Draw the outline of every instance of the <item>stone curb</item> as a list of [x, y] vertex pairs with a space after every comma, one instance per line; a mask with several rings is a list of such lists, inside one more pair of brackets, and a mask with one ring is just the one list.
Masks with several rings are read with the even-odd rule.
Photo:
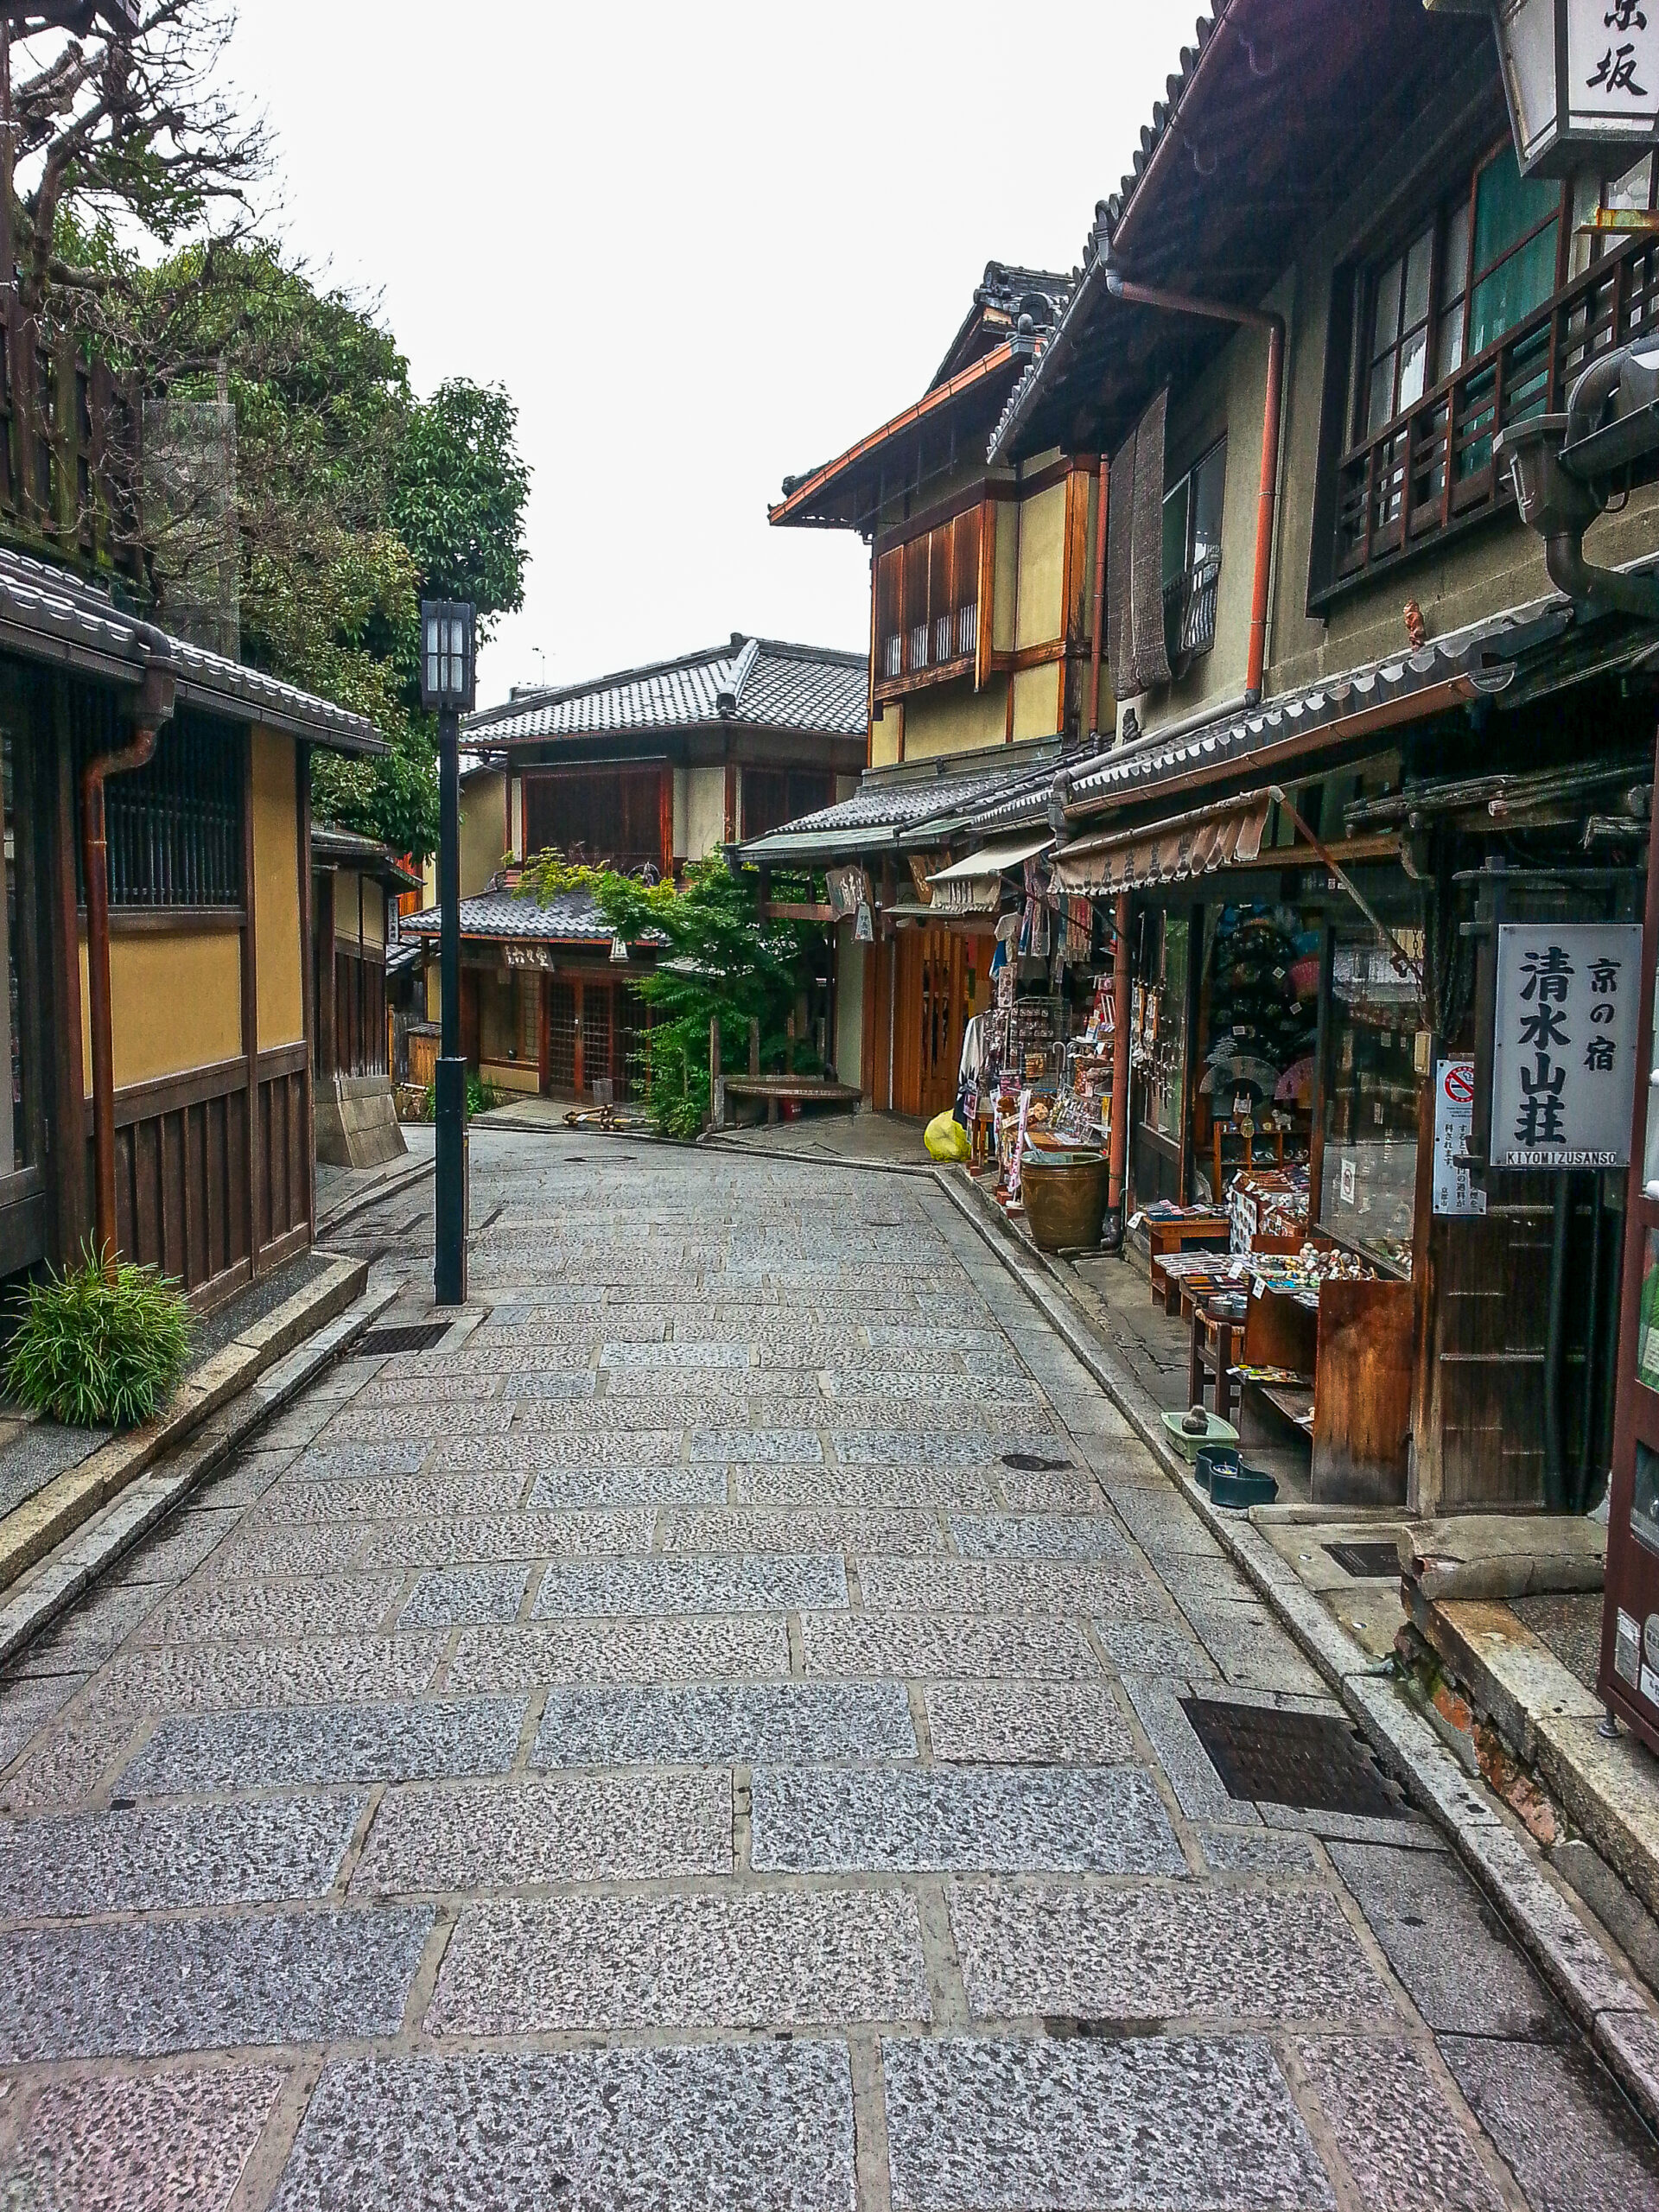
[[[164, 1419], [111, 1442], [53, 1483], [10, 1518], [30, 1515], [19, 1542], [0, 1556], [0, 1572], [11, 1592], [0, 1605], [0, 1663], [11, 1657], [318, 1371], [396, 1295], [395, 1290], [365, 1298], [368, 1262], [343, 1260], [213, 1356]], [[29, 1515], [48, 1500], [49, 1510]], [[166, 1469], [154, 1466], [166, 1454]]]
[[372, 1191], [348, 1195], [344, 1204], [319, 1220], [315, 1236], [317, 1243], [380, 1203], [399, 1195], [435, 1174], [435, 1160], [420, 1160], [397, 1176], [385, 1179]]
[[1478, 1884], [1501, 1912], [1522, 1948], [1649, 2125], [1659, 2126], [1659, 2023], [1641, 1991], [1623, 1977], [1543, 1866], [1535, 1846], [1511, 1832], [1489, 1797], [1397, 1690], [1390, 1672], [1376, 1669], [1249, 1522], [1217, 1510], [1165, 1440], [1158, 1408], [1108, 1363], [1062, 1278], [1037, 1251], [1014, 1250], [1007, 1225], [976, 1185], [965, 1195], [947, 1170], [936, 1174], [940, 1188], [1066, 1343], [1338, 1698], [1385, 1767], [1445, 1834]]

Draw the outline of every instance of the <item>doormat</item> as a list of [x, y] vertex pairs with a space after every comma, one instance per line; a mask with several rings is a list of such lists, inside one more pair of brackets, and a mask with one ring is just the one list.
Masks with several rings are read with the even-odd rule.
[[359, 1339], [348, 1356], [355, 1357], [367, 1357], [402, 1352], [421, 1352], [432, 1349], [448, 1334], [451, 1323], [434, 1323], [370, 1329]]
[[1360, 1580], [1397, 1580], [1402, 1573], [1396, 1543], [1390, 1541], [1346, 1541], [1325, 1544], [1322, 1548], [1347, 1574]]
[[1182, 1707], [1229, 1795], [1236, 1800], [1265, 1802], [1370, 1819], [1402, 1818], [1402, 1808], [1369, 1751], [1348, 1722], [1341, 1717], [1231, 1704], [1194, 1698], [1182, 1700]]

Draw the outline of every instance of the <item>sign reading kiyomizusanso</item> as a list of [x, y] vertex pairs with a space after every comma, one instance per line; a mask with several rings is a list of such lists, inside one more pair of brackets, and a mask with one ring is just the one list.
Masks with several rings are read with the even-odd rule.
[[1554, 1170], [1624, 1166], [1629, 1161], [1637, 1044], [1642, 931], [1637, 925], [1525, 924], [1499, 928], [1490, 1158], [1494, 1167]]

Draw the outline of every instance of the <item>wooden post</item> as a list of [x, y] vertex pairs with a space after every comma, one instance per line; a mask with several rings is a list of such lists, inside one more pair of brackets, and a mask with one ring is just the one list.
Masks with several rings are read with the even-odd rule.
[[[314, 1239], [317, 1220], [315, 1127], [315, 1066], [318, 1033], [317, 976], [312, 936], [311, 804], [308, 746], [298, 743], [295, 747], [296, 827], [303, 1029], [307, 1047], [302, 1080], [302, 1154], [307, 1179], [308, 1223]], [[395, 1074], [389, 1014], [383, 995], [383, 1014], [386, 1014], [388, 1077]], [[388, 900], [382, 897], [382, 941], [385, 941]], [[329, 986], [332, 997], [332, 945], [330, 942]], [[329, 902], [331, 938], [333, 898]]]
[[751, 1018], [748, 1026], [748, 1072], [751, 1077], [759, 1077], [760, 1071], [760, 1026], [758, 1018]]
[[52, 1064], [49, 1161], [56, 1254], [60, 1265], [72, 1264], [87, 1230], [87, 1106], [82, 1040], [79, 921], [76, 885], [77, 798], [73, 771], [67, 678], [53, 678], [52, 725], [40, 782], [44, 813], [50, 810], [47, 859], [48, 943], [50, 953], [52, 1018], [56, 1047]]
[[261, 1223], [260, 1185], [262, 1162], [268, 1172], [268, 1160], [260, 1141], [257, 1058], [257, 975], [256, 937], [253, 754], [254, 734], [251, 728], [244, 733], [243, 789], [243, 862], [245, 922], [242, 935], [240, 988], [243, 1046], [245, 1065], [247, 1192], [246, 1199], [250, 1280], [258, 1276]]
[[711, 1095], [710, 1104], [710, 1126], [717, 1129], [724, 1125], [725, 1096], [721, 1063], [721, 1041], [719, 1016], [712, 1015], [709, 1026], [709, 1065]]

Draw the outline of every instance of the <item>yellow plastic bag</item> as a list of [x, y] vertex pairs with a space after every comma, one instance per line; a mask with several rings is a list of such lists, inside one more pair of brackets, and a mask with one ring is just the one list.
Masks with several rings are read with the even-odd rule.
[[968, 1159], [970, 1147], [967, 1131], [957, 1119], [953, 1111], [947, 1110], [936, 1116], [927, 1126], [925, 1132], [925, 1145], [931, 1157], [941, 1162], [959, 1162]]

